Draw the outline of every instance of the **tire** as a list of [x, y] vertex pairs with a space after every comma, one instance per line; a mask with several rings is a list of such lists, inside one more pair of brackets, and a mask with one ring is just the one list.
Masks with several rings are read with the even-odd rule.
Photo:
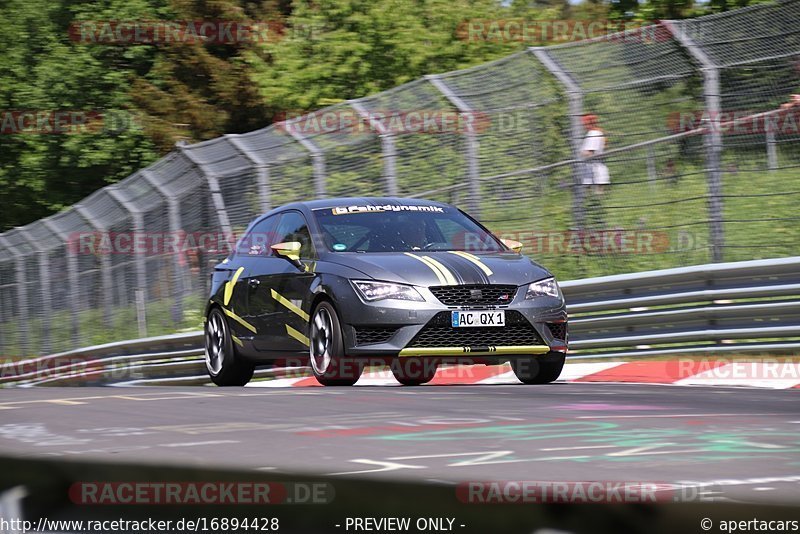
[[523, 357], [512, 359], [510, 362], [512, 369], [517, 378], [525, 384], [546, 384], [555, 381], [561, 373], [565, 362], [565, 354], [557, 352], [550, 352], [545, 355], [540, 357]]
[[391, 364], [391, 370], [396, 380], [405, 386], [418, 386], [430, 382], [434, 377], [438, 366], [435, 362], [427, 361], [423, 358], [405, 357], [398, 357], [393, 360]]
[[316, 307], [311, 315], [309, 356], [311, 369], [318, 382], [325, 386], [351, 386], [357, 382], [363, 372], [363, 364], [355, 360], [346, 358], [344, 354], [344, 342], [341, 324], [336, 311], [332, 304], [327, 301], [322, 301]]
[[205, 327], [205, 359], [207, 371], [212, 381], [218, 386], [243, 386], [249, 382], [253, 376], [255, 365], [242, 359], [235, 349], [231, 332], [226, 318], [221, 309], [216, 307], [209, 312]]

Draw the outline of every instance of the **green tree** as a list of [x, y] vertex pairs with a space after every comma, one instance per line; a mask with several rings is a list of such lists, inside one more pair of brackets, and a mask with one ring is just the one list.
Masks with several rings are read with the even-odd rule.
[[[92, 127], [71, 129], [71, 134], [16, 132], [9, 123], [0, 139], [0, 188], [5, 196], [4, 209], [0, 211], [0, 230], [29, 222], [77, 201], [90, 192], [130, 174], [156, 157], [151, 141], [133, 124], [131, 102], [128, 96], [130, 70], [126, 68], [110, 68], [108, 61], [96, 56], [91, 49], [69, 42], [68, 31], [71, 17], [70, 4], [45, 0], [10, 0], [4, 9], [0, 25], [0, 111], [7, 120], [26, 110], [46, 117], [57, 111], [85, 112], [94, 119]], [[119, 58], [123, 63], [128, 61], [125, 55], [137, 51], [120, 51]]]
[[36, 220], [72, 204], [101, 187], [124, 178], [172, 149], [178, 139], [198, 141], [228, 133], [252, 130], [267, 124], [274, 115], [249, 79], [249, 67], [241, 58], [242, 49], [253, 47], [252, 43], [127, 45], [76, 42], [69, 31], [82, 21], [223, 20], [261, 20], [281, 17], [286, 2], [261, 2], [248, 11], [235, 1], [201, 2], [157, 0], [106, 0], [91, 2], [76, 0], [8, 0], [0, 20], [0, 109], [6, 119], [26, 110], [43, 115], [58, 111], [83, 111], [96, 118], [91, 128], [75, 129], [71, 135], [28, 132], [0, 135], [0, 188], [6, 202], [0, 217], [0, 231]]
[[363, 96], [385, 90], [428, 74], [442, 72], [481, 63], [505, 55], [522, 47], [524, 43], [514, 42], [468, 41], [462, 33], [466, 22], [472, 19], [495, 19], [509, 16], [510, 12], [494, 0], [319, 0], [314, 2], [298, 1], [288, 19], [285, 38], [265, 45], [259, 53], [248, 53], [246, 57], [253, 68], [253, 78], [265, 100], [273, 107], [286, 110], [310, 110], [325, 104]]
[[[270, 122], [277, 111], [264, 100], [250, 79], [249, 67], [242, 56], [255, 48], [255, 40], [235, 40], [221, 43], [173, 43], [159, 46], [149, 69], [134, 80], [132, 97], [137, 107], [143, 114], [147, 132], [162, 151], [171, 150], [176, 140], [183, 139], [194, 142], [219, 136], [225, 133], [241, 133], [262, 127]], [[167, 18], [176, 21], [235, 21], [243, 23], [280, 20], [287, 6], [280, 2], [264, 2], [256, 3], [222, 0], [211, 2], [195, 2], [187, 0], [172, 0]]]

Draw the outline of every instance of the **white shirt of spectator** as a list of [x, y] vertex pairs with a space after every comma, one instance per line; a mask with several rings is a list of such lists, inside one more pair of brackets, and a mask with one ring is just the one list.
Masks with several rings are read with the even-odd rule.
[[[593, 185], [610, 184], [610, 179], [608, 169], [605, 164], [598, 160], [590, 160], [588, 164], [590, 172], [585, 173], [582, 181], [584, 185]], [[598, 130], [589, 130], [584, 139], [581, 147], [581, 151], [590, 151], [595, 155], [600, 155], [604, 153], [605, 139], [602, 131]]]

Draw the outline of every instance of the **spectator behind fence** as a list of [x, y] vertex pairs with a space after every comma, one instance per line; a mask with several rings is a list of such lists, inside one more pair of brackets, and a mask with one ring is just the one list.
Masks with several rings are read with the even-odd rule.
[[[580, 153], [582, 157], [598, 156], [604, 153], [606, 139], [603, 130], [599, 127], [597, 115], [587, 114], [582, 116], [582, 123], [587, 132], [582, 144]], [[603, 194], [606, 186], [610, 184], [610, 178], [607, 166], [602, 162], [600, 158], [589, 160], [584, 173], [582, 183], [587, 186], [591, 186], [595, 194], [599, 195]]]
[[790, 97], [790, 101], [781, 105], [781, 109], [787, 109], [795, 107], [800, 107], [800, 94], [792, 94]]

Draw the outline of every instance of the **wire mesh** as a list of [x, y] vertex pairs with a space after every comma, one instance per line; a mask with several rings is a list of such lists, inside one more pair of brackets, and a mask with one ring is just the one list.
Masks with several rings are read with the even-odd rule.
[[281, 124], [281, 128], [304, 139], [321, 152], [325, 167], [325, 196], [380, 195], [384, 193], [383, 171], [380, 140], [377, 135], [359, 115], [357, 111], [347, 104], [337, 104], [302, 116], [290, 119]]
[[[759, 119], [746, 119], [756, 114], [777, 109], [789, 101], [791, 95], [800, 92], [800, 1], [782, 1], [679, 23], [681, 27], [719, 69], [722, 131], [722, 156], [721, 161], [724, 244], [724, 258], [729, 261], [777, 257], [795, 254], [800, 250], [800, 219], [793, 208], [800, 199], [800, 185], [795, 178], [800, 159], [796, 144], [800, 138], [800, 108], [791, 109]], [[725, 122], [743, 119], [726, 126]]]
[[[113, 198], [107, 189], [103, 189], [84, 200], [81, 205], [97, 233], [95, 252], [101, 271], [98, 291], [93, 296], [94, 309], [100, 311], [101, 315], [92, 326], [98, 329], [97, 337], [102, 337], [103, 333], [111, 328], [115, 331], [127, 331], [129, 335], [136, 335], [135, 320], [131, 312], [135, 310], [135, 291], [137, 287], [136, 272], [136, 232], [132, 214]], [[78, 249], [78, 253], [82, 255], [91, 254], [89, 250]]]
[[0, 308], [0, 346], [0, 354], [10, 356], [14, 354], [14, 347], [18, 342], [17, 337], [20, 331], [12, 326], [14, 321], [19, 319], [21, 312], [19, 304], [17, 283], [18, 279], [16, 269], [17, 262], [14, 249], [6, 244], [5, 240], [0, 240], [0, 300], [3, 304]]
[[[800, 90], [800, 0], [783, 0], [718, 15], [656, 25], [591, 40], [520, 52], [487, 64], [419, 80], [349, 103], [341, 103], [252, 132], [182, 146], [157, 162], [59, 214], [0, 235], [0, 349], [5, 356], [58, 351], [120, 339], [165, 333], [199, 327], [211, 266], [227, 251], [233, 238], [266, 208], [314, 197], [323, 184], [325, 196], [385, 195], [395, 185], [399, 195], [423, 197], [476, 207], [483, 222], [501, 236], [522, 241], [527, 252], [565, 279], [705, 263], [713, 259], [736, 260], [793, 255], [800, 246], [800, 228], [794, 207], [800, 194], [796, 173], [800, 164], [798, 107], [775, 112]], [[602, 162], [610, 174], [610, 186], [581, 185], [595, 163], [576, 151], [586, 133], [577, 120], [582, 113], [595, 114], [607, 140]], [[725, 128], [715, 147], [706, 128], [739, 117], [733, 128]], [[709, 100], [719, 97], [721, 118], [708, 117]], [[709, 154], [720, 149], [720, 162], [709, 167]], [[721, 243], [712, 240], [712, 229], [721, 228]], [[718, 74], [719, 94], [714, 94], [713, 74]], [[718, 175], [720, 187], [709, 187]]]
[[[398, 193], [402, 196], [467, 182], [466, 177], [465, 138], [457, 126], [445, 126], [444, 121], [451, 120], [457, 111], [441, 92], [424, 78], [359, 101], [375, 117], [390, 117], [388, 123], [395, 140], [395, 159]], [[408, 122], [409, 118], [417, 119], [413, 114], [427, 113], [429, 118], [427, 127], [424, 122], [420, 126], [414, 126]], [[394, 125], [391, 120], [392, 116], [398, 118]]]

